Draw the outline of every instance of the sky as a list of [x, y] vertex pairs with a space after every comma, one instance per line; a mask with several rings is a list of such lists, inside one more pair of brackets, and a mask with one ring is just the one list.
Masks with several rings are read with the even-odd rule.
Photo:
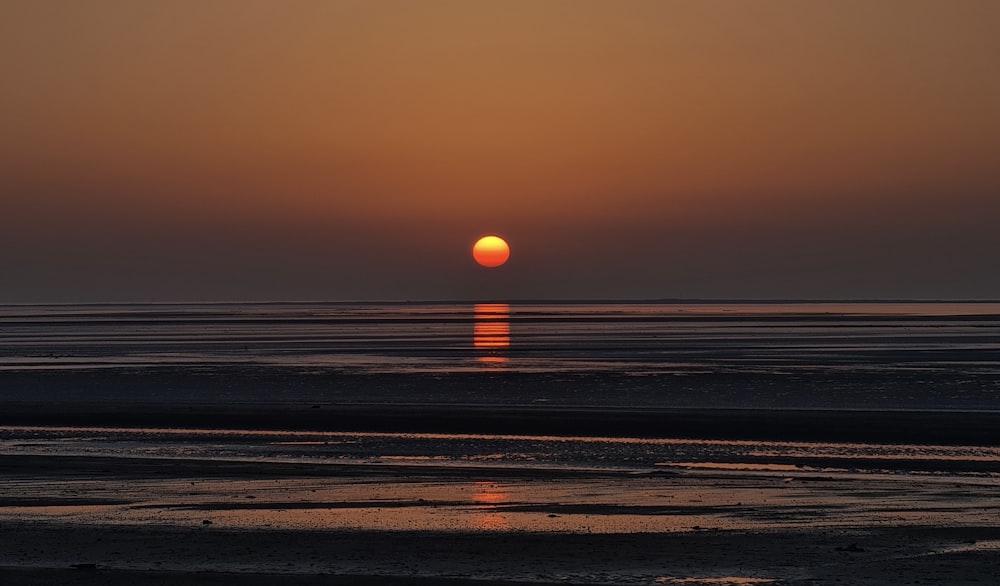
[[[383, 1], [135, 0], [0, 0], [0, 302], [595, 299], [711, 298], [716, 299], [1000, 299], [1000, 3], [993, 0], [682, 1], [580, 0]], [[499, 234], [511, 244], [510, 262], [493, 270], [472, 261], [471, 245], [484, 234]]]

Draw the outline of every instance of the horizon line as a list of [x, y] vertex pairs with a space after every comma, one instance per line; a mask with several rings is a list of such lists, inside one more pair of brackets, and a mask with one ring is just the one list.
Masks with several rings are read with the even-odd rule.
[[690, 304], [701, 305], [724, 304], [822, 304], [845, 303], [851, 304], [874, 303], [899, 304], [912, 303], [926, 303], [930, 304], [961, 303], [975, 304], [1000, 303], [1000, 299], [978, 298], [824, 298], [668, 298], [509, 298], [487, 299], [432, 299], [320, 300], [217, 300], [123, 301], [0, 301], [0, 307], [25, 306], [90, 306], [221, 305], [450, 305], [486, 303], [535, 304], [541, 305], [558, 304], [580, 305], [587, 304]]

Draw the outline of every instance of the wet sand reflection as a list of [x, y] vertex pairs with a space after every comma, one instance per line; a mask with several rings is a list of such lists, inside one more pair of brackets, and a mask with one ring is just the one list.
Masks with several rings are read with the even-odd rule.
[[141, 482], [125, 477], [103, 480], [51, 482], [47, 469], [41, 479], [16, 481], [12, 487], [0, 487], [0, 522], [54, 521], [96, 525], [149, 525], [202, 526], [207, 519], [213, 528], [408, 531], [542, 532], [619, 534], [626, 533], [803, 529], [867, 526], [890, 515], [898, 526], [976, 526], [995, 509], [995, 478], [929, 477], [811, 473], [688, 471], [675, 475], [636, 476], [628, 474], [597, 478], [523, 479], [495, 482], [469, 482], [441, 469], [417, 482], [388, 483], [364, 476], [209, 480], [147, 478]]
[[474, 482], [472, 500], [477, 505], [473, 510], [471, 516], [471, 528], [482, 531], [502, 531], [509, 530], [511, 525], [508, 515], [498, 510], [497, 505], [509, 502], [509, 493], [502, 485], [489, 482]]

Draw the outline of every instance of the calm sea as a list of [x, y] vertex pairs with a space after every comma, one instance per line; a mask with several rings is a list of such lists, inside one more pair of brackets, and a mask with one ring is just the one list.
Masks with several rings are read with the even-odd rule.
[[[573, 413], [641, 412], [647, 408], [703, 408], [1000, 411], [1000, 303], [831, 303], [673, 304], [663, 303], [383, 304], [310, 304], [80, 305], [0, 307], [0, 406], [37, 402], [56, 412], [74, 402], [95, 402], [127, 411], [130, 400], [149, 405], [209, 402], [222, 414], [231, 403], [284, 404], [319, 418], [331, 404], [403, 405], [442, 406], [442, 410], [467, 406], [518, 406], [525, 414], [537, 407], [552, 420]], [[195, 430], [9, 427], [0, 429], [0, 452], [32, 454], [149, 454], [159, 457], [213, 457], [279, 460], [392, 458], [436, 463], [650, 467], [672, 462], [692, 466], [838, 466], [855, 469], [863, 459], [872, 469], [983, 471], [984, 461], [996, 462], [996, 448], [885, 446], [652, 439], [645, 440], [499, 435]], [[283, 420], [255, 420], [253, 429], [280, 430]], [[668, 427], [655, 437], [671, 437]]]
[[[51, 377], [57, 373], [172, 372], [336, 373], [342, 375], [489, 376], [489, 384], [501, 384], [506, 376], [573, 377], [585, 392], [587, 377], [632, 377], [636, 388], [649, 388], [641, 401], [658, 401], [665, 377], [683, 377], [689, 397], [700, 394], [702, 401], [734, 401], [742, 406], [733, 389], [745, 383], [759, 397], [788, 406], [797, 402], [761, 390], [781, 383], [783, 396], [823, 398], [825, 385], [855, 389], [843, 407], [865, 403], [866, 384], [881, 388], [879, 401], [890, 406], [895, 399], [883, 389], [888, 381], [899, 381], [899, 392], [930, 396], [929, 408], [996, 408], [1000, 373], [1000, 303], [620, 303], [369, 304], [365, 303], [84, 305], [0, 305], [0, 373]], [[616, 404], [626, 399], [602, 386], [601, 393], [580, 393], [578, 403]], [[394, 400], [391, 386], [377, 389], [375, 400]], [[532, 401], [540, 395], [534, 390], [517, 400]]]

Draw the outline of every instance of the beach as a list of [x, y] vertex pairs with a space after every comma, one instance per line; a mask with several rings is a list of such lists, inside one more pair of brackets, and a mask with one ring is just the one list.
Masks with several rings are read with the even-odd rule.
[[[777, 431], [789, 438], [788, 420], [800, 416], [826, 423], [819, 434], [861, 439], [855, 419], [820, 413], [677, 411], [658, 414], [663, 422], [697, 421], [702, 435], [729, 439], [636, 439], [633, 424], [652, 421], [651, 413], [624, 413], [597, 428], [592, 415], [541, 408], [533, 431], [558, 431], [561, 435], [511, 435], [508, 420], [518, 413], [498, 410], [492, 421], [488, 410], [452, 407], [433, 417], [424, 409], [384, 409], [396, 431], [291, 431], [300, 413], [337, 412], [337, 405], [242, 408], [229, 418], [221, 407], [178, 406], [177, 414], [83, 406], [50, 415], [49, 425], [23, 425], [45, 420], [37, 404], [5, 410], [0, 465], [5, 481], [0, 491], [0, 577], [18, 584], [316, 583], [589, 584], [818, 584], [993, 583], [1000, 559], [1000, 447], [988, 430], [995, 420], [982, 414], [856, 413], [879, 426], [879, 443], [822, 443], [811, 437], [777, 441], [762, 437]], [[935, 420], [941, 428], [954, 430], [934, 445], [890, 443]], [[373, 407], [343, 406], [344, 417], [362, 428]], [[509, 428], [505, 434], [462, 431], [455, 418], [483, 428]], [[273, 431], [249, 431], [244, 424], [270, 420]], [[568, 432], [575, 421], [579, 430], [612, 432], [600, 437]], [[187, 422], [215, 422], [209, 429], [184, 428]], [[336, 417], [326, 427], [341, 428]]]
[[1000, 417], [995, 352], [997, 320], [992, 313], [908, 312], [847, 317], [760, 308], [720, 320], [721, 308], [709, 307], [693, 322], [686, 308], [640, 307], [632, 313], [612, 304], [600, 308], [517, 312], [433, 307], [295, 308], [20, 308], [8, 311], [0, 385], [0, 581], [13, 584], [612, 584], [980, 584], [1000, 581]]
[[[173, 434], [148, 430], [113, 433], [107, 429], [5, 428], [3, 434], [8, 453], [0, 458], [5, 480], [0, 497], [0, 531], [4, 543], [0, 573], [6, 583], [47, 584], [285, 583], [292, 584], [512, 583], [635, 584], [993, 583], [997, 578], [1000, 535], [996, 472], [968, 469], [975, 455], [931, 458], [915, 470], [900, 470], [918, 454], [873, 464], [871, 460], [808, 457], [809, 466], [790, 456], [747, 462], [714, 462], [725, 445], [685, 446], [692, 461], [628, 467], [539, 464], [535, 459], [515, 466], [498, 458], [448, 458], [436, 449], [430, 457], [389, 455], [348, 458], [251, 458], [237, 454], [209, 459], [154, 453], [147, 457], [114, 453], [114, 445], [136, 440], [131, 434], [145, 433], [144, 448], [185, 451]], [[282, 434], [269, 444], [327, 445], [355, 437]], [[97, 437], [105, 446], [64, 449], [76, 455], [55, 454], [37, 446], [55, 438], [62, 444], [93, 443]], [[230, 435], [213, 431], [201, 443], [238, 442]], [[980, 455], [995, 469], [995, 454]], [[15, 437], [24, 445], [18, 450], [10, 449]], [[402, 444], [414, 438], [389, 438]]]

